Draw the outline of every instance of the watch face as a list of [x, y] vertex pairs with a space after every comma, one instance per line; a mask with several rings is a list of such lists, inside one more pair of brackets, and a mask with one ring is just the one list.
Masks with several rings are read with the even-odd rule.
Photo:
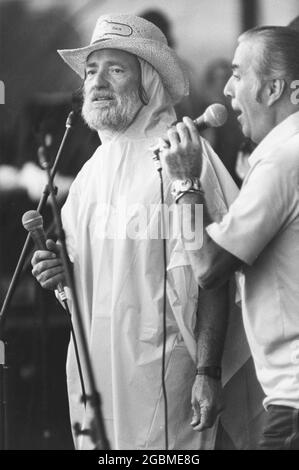
[[187, 191], [193, 187], [193, 183], [191, 179], [189, 178], [187, 178], [183, 180], [177, 180], [173, 182], [172, 189], [172, 194], [175, 196], [182, 192], [183, 192]]

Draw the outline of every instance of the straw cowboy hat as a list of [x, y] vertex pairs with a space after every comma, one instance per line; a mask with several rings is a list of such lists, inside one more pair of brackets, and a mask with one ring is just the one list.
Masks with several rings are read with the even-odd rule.
[[96, 24], [92, 37], [90, 45], [85, 47], [76, 49], [58, 50], [59, 54], [68, 65], [83, 78], [87, 57], [94, 51], [105, 49], [117, 49], [132, 53], [150, 63], [159, 74], [165, 87], [174, 103], [178, 102], [182, 97], [188, 94], [188, 80], [180, 62], [176, 54], [167, 44], [167, 39], [157, 26], [144, 19], [133, 15], [108, 14], [99, 17]]

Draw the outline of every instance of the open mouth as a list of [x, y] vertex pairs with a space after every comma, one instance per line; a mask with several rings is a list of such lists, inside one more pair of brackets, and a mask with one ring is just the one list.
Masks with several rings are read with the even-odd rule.
[[234, 112], [236, 116], [237, 120], [240, 120], [241, 114], [242, 116], [242, 111], [240, 109], [234, 108]]
[[91, 101], [93, 102], [97, 102], [110, 101], [114, 99], [110, 96], [96, 96], [94, 97], [93, 97]]

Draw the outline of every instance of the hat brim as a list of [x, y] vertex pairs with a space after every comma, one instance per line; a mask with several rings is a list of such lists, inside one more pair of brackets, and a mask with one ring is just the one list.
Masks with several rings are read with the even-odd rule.
[[133, 54], [143, 59], [151, 64], [159, 74], [166, 89], [172, 99], [173, 103], [180, 101], [184, 96], [188, 94], [189, 87], [187, 77], [174, 51], [167, 46], [154, 40], [144, 39], [129, 39], [117, 38], [109, 39], [107, 38], [82, 48], [61, 50], [57, 51], [65, 62], [83, 79], [85, 72], [86, 60], [91, 53], [98, 50], [107, 49], [116, 49], [125, 51]]

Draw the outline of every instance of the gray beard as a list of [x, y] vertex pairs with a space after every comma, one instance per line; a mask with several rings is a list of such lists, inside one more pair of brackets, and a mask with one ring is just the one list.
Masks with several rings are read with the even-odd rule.
[[132, 122], [140, 106], [140, 99], [137, 91], [133, 91], [129, 94], [117, 96], [117, 100], [106, 106], [101, 109], [93, 109], [92, 104], [89, 98], [85, 96], [82, 111], [83, 119], [90, 128], [96, 130], [109, 130], [118, 131], [125, 130]]

